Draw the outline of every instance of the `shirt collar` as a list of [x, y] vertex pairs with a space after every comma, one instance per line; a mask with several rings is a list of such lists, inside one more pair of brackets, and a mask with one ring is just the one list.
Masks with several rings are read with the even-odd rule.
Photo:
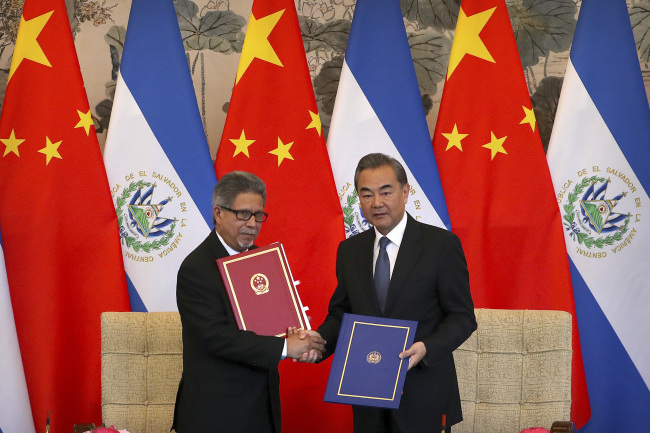
[[[392, 243], [399, 247], [403, 238], [406, 226], [407, 220], [407, 214], [405, 211], [402, 220], [386, 235]], [[380, 239], [383, 235], [378, 231], [376, 227], [373, 227], [375, 232], [374, 248], [377, 248]]]
[[215, 227], [215, 232], [218, 237], [219, 240], [224, 247], [228, 253], [228, 254], [232, 256], [233, 255], [241, 253], [231, 248], [223, 239], [217, 231]]

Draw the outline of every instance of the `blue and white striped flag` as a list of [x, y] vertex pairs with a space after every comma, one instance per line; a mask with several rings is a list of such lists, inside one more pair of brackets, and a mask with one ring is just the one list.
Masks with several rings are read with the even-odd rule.
[[216, 178], [200, 116], [175, 11], [172, 1], [133, 0], [104, 155], [104, 161], [118, 217], [132, 311], [177, 311], [175, 291], [177, 271], [182, 261], [211, 231], [211, 197]]
[[35, 432], [34, 422], [32, 416], [20, 351], [17, 337], [5, 266], [3, 250], [0, 243], [0, 384], [0, 432], [7, 433], [17, 433], [22, 432], [31, 433]]
[[650, 218], [648, 214], [650, 183], [650, 112], [625, 0], [589, 0], [582, 3], [547, 156], [565, 228], [565, 238], [570, 258], [577, 315], [592, 413], [591, 419], [581, 431], [591, 433], [647, 431], [650, 424], [650, 292]]
[[405, 209], [414, 217], [423, 222], [449, 229], [449, 220], [418, 86], [403, 19], [398, 0], [358, 0], [356, 6], [334, 108], [327, 146], [334, 176], [344, 214], [346, 237], [351, 236], [370, 227], [361, 212], [354, 185], [354, 172], [359, 160], [368, 153], [380, 152], [395, 157], [405, 166], [412, 193]]

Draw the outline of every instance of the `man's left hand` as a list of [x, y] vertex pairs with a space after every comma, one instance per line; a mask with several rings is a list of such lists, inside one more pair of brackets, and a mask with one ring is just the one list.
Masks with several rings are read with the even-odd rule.
[[426, 347], [423, 342], [418, 341], [413, 344], [409, 349], [399, 354], [399, 357], [402, 359], [409, 357], [409, 361], [408, 370], [409, 370], [418, 364], [422, 358], [426, 355]]

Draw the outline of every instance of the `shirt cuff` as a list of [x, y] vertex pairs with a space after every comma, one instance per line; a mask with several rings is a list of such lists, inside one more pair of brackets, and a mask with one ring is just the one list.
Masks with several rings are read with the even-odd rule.
[[287, 342], [285, 338], [284, 341], [284, 345], [282, 354], [281, 359], [282, 360], [286, 359], [287, 355]]

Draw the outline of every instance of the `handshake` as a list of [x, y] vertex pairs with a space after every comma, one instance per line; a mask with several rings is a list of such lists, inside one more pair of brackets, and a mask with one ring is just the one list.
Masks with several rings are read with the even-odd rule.
[[287, 356], [295, 361], [314, 363], [322, 359], [325, 352], [325, 346], [326, 342], [317, 331], [311, 330], [301, 330], [295, 327], [289, 327], [287, 334]]

